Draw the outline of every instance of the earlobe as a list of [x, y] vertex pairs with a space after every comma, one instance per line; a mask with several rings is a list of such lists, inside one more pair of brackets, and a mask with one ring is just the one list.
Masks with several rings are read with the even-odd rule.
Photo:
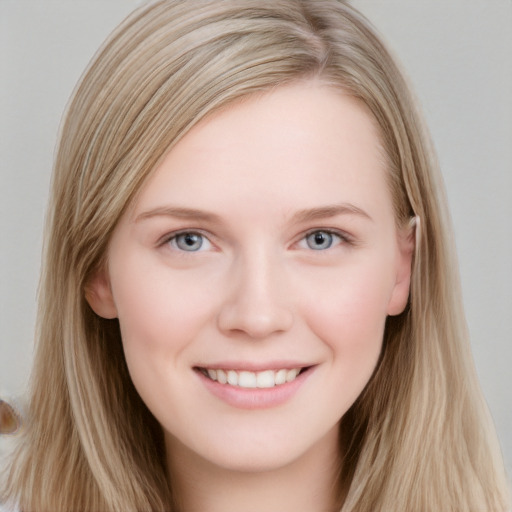
[[393, 316], [401, 314], [407, 305], [409, 297], [412, 268], [412, 263], [419, 231], [419, 217], [414, 217], [409, 224], [404, 233], [399, 234], [399, 259], [395, 284], [390, 301], [388, 305], [388, 315]]
[[106, 270], [102, 269], [93, 274], [87, 283], [85, 289], [85, 297], [92, 310], [99, 316], [106, 319], [110, 319], [117, 318], [118, 315], [112, 292], [108, 275]]

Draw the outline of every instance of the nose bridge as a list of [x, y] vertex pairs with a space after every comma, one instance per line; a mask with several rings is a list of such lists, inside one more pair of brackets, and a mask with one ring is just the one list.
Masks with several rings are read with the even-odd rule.
[[274, 333], [288, 330], [293, 322], [292, 308], [289, 302], [289, 295], [286, 290], [286, 275], [284, 271], [282, 257], [271, 247], [266, 247], [260, 244], [249, 248], [237, 256], [234, 260], [229, 278], [231, 282], [230, 291], [223, 304], [219, 315], [219, 326], [223, 331], [242, 332], [253, 338], [262, 338]]
[[265, 302], [270, 299], [277, 292], [279, 287], [276, 276], [279, 272], [280, 265], [277, 257], [272, 249], [260, 246], [252, 248], [237, 261], [240, 266], [239, 285], [242, 291], [246, 292], [248, 296], [261, 299]]

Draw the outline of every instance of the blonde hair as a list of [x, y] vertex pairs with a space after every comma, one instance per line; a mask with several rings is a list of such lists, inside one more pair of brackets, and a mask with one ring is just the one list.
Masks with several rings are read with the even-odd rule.
[[507, 484], [499, 448], [476, 377], [469, 349], [443, 186], [426, 132], [401, 72], [366, 19], [344, 2], [336, 0], [162, 0], [137, 10], [117, 28], [98, 52], [74, 92], [63, 123], [53, 177], [39, 305], [36, 352], [29, 415], [6, 481], [4, 496], [19, 502], [23, 511], [172, 511], [172, 487], [168, 482], [161, 429], [135, 391], [125, 363], [117, 320], [102, 320], [90, 310], [83, 293], [90, 276], [105, 260], [109, 239], [121, 215], [160, 160], [189, 129], [206, 116], [235, 100], [304, 78], [316, 77], [351, 94], [365, 104], [379, 125], [398, 222], [418, 218], [413, 275], [409, 305], [404, 313], [387, 321], [381, 360], [368, 386], [342, 420], [340, 434], [346, 447], [340, 477], [349, 487], [343, 503], [343, 512], [480, 511], [504, 512], [508, 504]]

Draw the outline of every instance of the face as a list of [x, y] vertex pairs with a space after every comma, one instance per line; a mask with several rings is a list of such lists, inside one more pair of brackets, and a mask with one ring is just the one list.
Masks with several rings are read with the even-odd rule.
[[152, 175], [118, 225], [110, 243], [107, 268], [96, 274], [87, 292], [89, 303], [100, 316], [119, 319], [127, 364], [137, 391], [164, 429], [169, 453], [180, 451], [219, 467], [242, 470], [271, 469], [296, 461], [322, 445], [335, 443], [338, 423], [369, 381], [380, 354], [386, 317], [402, 312], [408, 297], [412, 247], [408, 236], [397, 229], [378, 132], [364, 108], [351, 98], [327, 86], [311, 82], [286, 86], [227, 108], [197, 125], [173, 148]]

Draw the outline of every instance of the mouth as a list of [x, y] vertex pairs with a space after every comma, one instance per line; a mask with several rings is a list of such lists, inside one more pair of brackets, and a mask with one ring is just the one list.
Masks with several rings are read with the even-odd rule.
[[278, 387], [294, 381], [297, 377], [312, 367], [304, 367], [273, 369], [258, 371], [253, 371], [229, 369], [210, 368], [196, 367], [195, 369], [201, 373], [210, 380], [224, 385], [248, 389], [266, 389]]

